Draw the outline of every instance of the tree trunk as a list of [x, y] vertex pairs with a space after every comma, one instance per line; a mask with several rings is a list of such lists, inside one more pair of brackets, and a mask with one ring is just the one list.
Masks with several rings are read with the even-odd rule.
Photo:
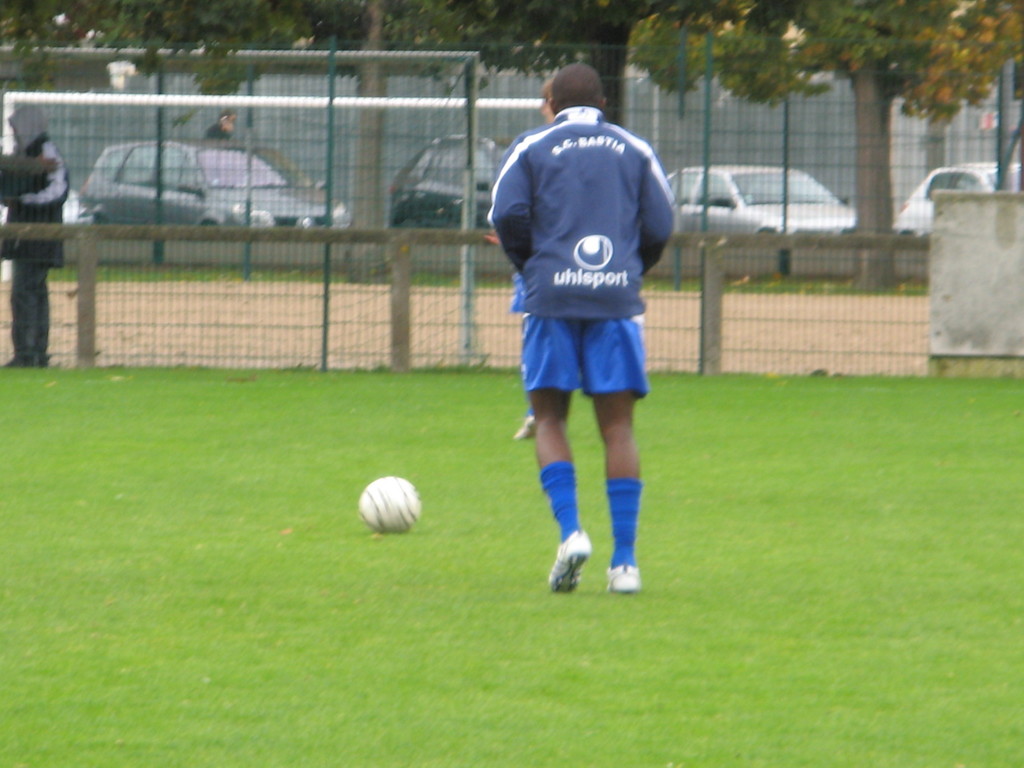
[[[359, 130], [355, 168], [353, 209], [353, 226], [368, 228], [379, 228], [384, 226], [385, 210], [384, 189], [378, 170], [381, 165], [384, 112], [383, 108], [362, 108], [359, 113]], [[363, 62], [359, 69], [358, 96], [375, 97], [386, 95], [386, 81], [383, 75], [381, 60]], [[363, 50], [380, 50], [383, 46], [383, 15], [382, 0], [371, 0], [366, 9], [367, 35]]]
[[[891, 139], [891, 99], [883, 95], [879, 73], [861, 68], [851, 75], [855, 100], [857, 219], [859, 230], [871, 233], [891, 233], [893, 221], [890, 149]], [[859, 252], [859, 270], [856, 282], [858, 288], [873, 289], [889, 287], [895, 284], [895, 260], [893, 251], [865, 250]]]
[[928, 171], [946, 164], [946, 137], [949, 124], [949, 119], [931, 119], [928, 123], [926, 137], [925, 166]]
[[[361, 108], [358, 115], [357, 151], [354, 166], [353, 192], [350, 204], [352, 209], [352, 227], [374, 229], [383, 228], [386, 224], [387, 203], [384, 185], [379, 169], [383, 167], [384, 108]], [[345, 254], [346, 275], [352, 282], [366, 282], [383, 269], [385, 260], [381, 247], [372, 245], [353, 245]], [[386, 96], [386, 80], [381, 60], [370, 60], [359, 65], [358, 96], [373, 97]], [[371, 0], [365, 9], [366, 35], [363, 50], [379, 50], [383, 48], [383, 30], [384, 16], [382, 0]]]
[[602, 43], [594, 47], [590, 62], [600, 75], [607, 103], [604, 111], [607, 119], [611, 122], [621, 125], [625, 111], [625, 71], [627, 62], [626, 49], [625, 45]]

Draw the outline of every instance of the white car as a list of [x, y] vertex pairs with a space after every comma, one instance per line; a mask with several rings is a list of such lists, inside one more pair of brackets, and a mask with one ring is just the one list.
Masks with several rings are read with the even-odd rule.
[[677, 228], [682, 231], [702, 231], [705, 214], [707, 222], [707, 231], [745, 233], [796, 233], [800, 232], [839, 233], [851, 231], [856, 227], [856, 212], [815, 178], [803, 170], [768, 166], [746, 165], [713, 165], [708, 169], [707, 206], [704, 205], [704, 167], [687, 167], [674, 172], [668, 176], [678, 204]]
[[78, 193], [73, 190], [69, 190], [68, 196], [63, 206], [63, 223], [67, 224], [80, 223], [83, 218], [80, 199]]
[[[993, 192], [997, 190], [997, 163], [972, 163], [956, 166], [942, 167], [932, 170], [912, 193], [900, 209], [894, 223], [894, 229], [897, 233], [922, 235], [931, 233], [934, 213], [933, 194], [937, 191]], [[1007, 168], [1010, 183], [1007, 187], [1008, 191], [1020, 191], [1020, 164]]]

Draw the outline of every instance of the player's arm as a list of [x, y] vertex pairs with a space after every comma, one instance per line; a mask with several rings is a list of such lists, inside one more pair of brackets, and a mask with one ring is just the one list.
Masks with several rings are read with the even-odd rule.
[[640, 212], [640, 254], [645, 274], [659, 261], [665, 246], [672, 233], [674, 220], [674, 200], [671, 189], [660, 163], [655, 156], [648, 160], [649, 165], [641, 189]]
[[528, 173], [520, 155], [511, 151], [502, 166], [492, 190], [492, 205], [489, 218], [509, 259], [520, 271], [532, 253], [531, 187]]

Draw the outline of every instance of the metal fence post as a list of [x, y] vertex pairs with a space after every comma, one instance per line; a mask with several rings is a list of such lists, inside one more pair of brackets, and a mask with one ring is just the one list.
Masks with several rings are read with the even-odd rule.
[[[786, 235], [789, 231], [788, 215], [789, 211], [789, 184], [790, 162], [790, 101], [787, 97], [782, 104], [783, 114], [782, 147], [783, 167], [782, 214], [782, 233]], [[778, 253], [778, 262], [777, 271], [782, 276], [789, 276], [791, 272], [792, 252], [789, 248], [779, 248]]]
[[[333, 34], [330, 39], [330, 49], [328, 63], [328, 98], [326, 118], [326, 138], [325, 161], [326, 173], [324, 195], [324, 219], [326, 228], [333, 226], [334, 144], [334, 104], [336, 93], [336, 66], [337, 38]], [[328, 370], [330, 319], [332, 248], [330, 242], [325, 242], [323, 246], [322, 263], [322, 280], [323, 290], [321, 344], [321, 358], [320, 371]]]
[[[466, 59], [464, 66], [465, 87], [467, 111], [467, 152], [464, 173], [464, 186], [461, 225], [463, 232], [476, 227], [477, 211], [476, 159], [478, 123], [477, 105], [478, 93], [477, 71], [478, 57], [474, 55]], [[460, 344], [465, 365], [477, 364], [476, 353], [475, 314], [474, 306], [475, 296], [475, 245], [464, 244], [460, 248], [460, 280], [462, 300], [460, 330]]]
[[[246, 187], [244, 219], [246, 226], [251, 225], [252, 221], [252, 146], [254, 127], [254, 109], [250, 106], [246, 110], [246, 122], [244, 138], [246, 149]], [[242, 279], [247, 282], [252, 278], [252, 255], [253, 243], [247, 240], [243, 245], [243, 252]], [[253, 96], [255, 92], [254, 86], [255, 74], [253, 66], [250, 62], [247, 66], [247, 81], [246, 92], [248, 96]]]
[[[156, 108], [156, 156], [154, 172], [155, 184], [155, 221], [159, 225], [164, 223], [164, 152], [165, 130], [165, 108], [161, 102]], [[165, 242], [161, 240], [152, 242], [152, 256], [154, 265], [163, 265], [165, 258]], [[160, 96], [165, 95], [165, 64], [161, 61], [157, 74], [157, 89]]]
[[78, 263], [77, 292], [77, 334], [76, 365], [80, 368], [90, 368], [94, 366], [96, 355], [96, 293], [98, 254], [97, 238], [90, 236], [82, 238]]

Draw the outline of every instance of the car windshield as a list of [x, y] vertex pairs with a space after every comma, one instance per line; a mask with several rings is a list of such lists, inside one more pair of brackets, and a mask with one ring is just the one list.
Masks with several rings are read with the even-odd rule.
[[783, 190], [783, 172], [737, 173], [733, 177], [740, 194], [747, 205], [817, 204], [840, 204], [838, 198], [818, 181], [804, 172], [795, 170], [788, 173], [788, 192], [784, 197]]
[[[260, 154], [255, 153], [249, 154], [242, 150], [230, 149], [204, 149], [197, 153], [198, 162], [211, 187], [218, 188], [245, 188], [249, 186], [255, 188], [307, 186], [308, 182], [293, 170], [272, 164]], [[251, 169], [251, 185], [247, 180], [247, 169]]]
[[[465, 144], [459, 143], [438, 147], [431, 157], [429, 166], [425, 169], [423, 177], [450, 186], [461, 186], [466, 160]], [[501, 155], [489, 145], [478, 145], [474, 160], [477, 183], [490, 184]]]

